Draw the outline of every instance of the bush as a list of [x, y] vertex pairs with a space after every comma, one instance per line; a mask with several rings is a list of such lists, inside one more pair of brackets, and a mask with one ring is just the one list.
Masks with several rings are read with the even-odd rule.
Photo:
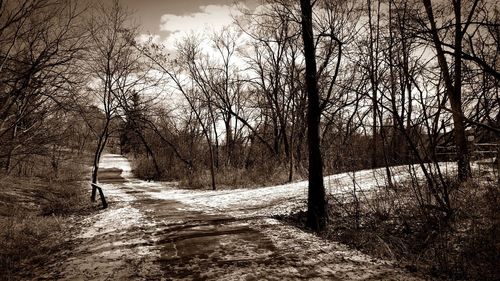
[[142, 156], [139, 157], [132, 160], [132, 170], [135, 176], [141, 179], [147, 180], [152, 179], [157, 179], [162, 175], [155, 175], [155, 169], [154, 165], [152, 161], [146, 157]]
[[57, 182], [49, 185], [41, 202], [41, 215], [68, 215], [81, 212], [84, 209], [89, 207], [89, 198], [88, 194], [90, 189], [86, 182], [69, 182], [63, 183]]

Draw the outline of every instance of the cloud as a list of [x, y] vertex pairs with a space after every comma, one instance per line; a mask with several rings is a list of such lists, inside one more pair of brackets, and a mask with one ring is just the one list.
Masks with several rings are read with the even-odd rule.
[[153, 43], [157, 44], [161, 43], [161, 39], [160, 35], [154, 34], [139, 34], [135, 39], [136, 42], [141, 45], [144, 44], [149, 43]]
[[168, 48], [172, 48], [175, 46], [175, 42], [189, 34], [201, 34], [213, 31], [218, 30], [233, 23], [233, 17], [242, 15], [239, 9], [239, 6], [233, 5], [209, 5], [200, 7], [200, 12], [184, 15], [165, 14], [161, 18], [160, 30], [170, 33], [164, 42], [164, 45]]

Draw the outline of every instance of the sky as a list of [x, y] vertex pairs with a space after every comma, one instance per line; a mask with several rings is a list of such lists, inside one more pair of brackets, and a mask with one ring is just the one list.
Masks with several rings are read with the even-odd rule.
[[169, 45], [184, 34], [194, 31], [200, 32], [207, 28], [212, 29], [217, 29], [231, 23], [233, 14], [238, 12], [236, 8], [235, 4], [244, 5], [252, 9], [256, 7], [259, 0], [119, 0], [122, 5], [134, 12], [134, 16], [141, 28], [142, 38], [149, 34], [158, 41], [166, 41]]
[[[146, 41], [152, 37], [154, 43], [160, 43], [167, 48], [168, 52], [174, 52], [175, 42], [180, 40], [188, 34], [193, 33], [205, 33], [219, 29], [232, 23], [233, 21], [233, 15], [238, 14], [238, 5], [243, 5], [251, 10], [255, 9], [262, 0], [118, 0], [121, 6], [133, 13], [134, 24], [137, 24], [139, 28], [139, 36], [135, 39]], [[169, 103], [176, 107], [178, 101], [171, 102], [177, 95], [169, 95]], [[87, 0], [105, 3], [111, 3], [113, 0]], [[210, 47], [204, 50], [210, 52]], [[182, 100], [181, 96], [177, 96]]]

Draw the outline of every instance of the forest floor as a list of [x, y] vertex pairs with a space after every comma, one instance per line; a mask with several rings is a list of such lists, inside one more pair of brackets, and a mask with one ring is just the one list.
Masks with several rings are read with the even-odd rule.
[[[56, 254], [40, 271], [38, 280], [245, 280], [296, 280], [301, 279], [324, 280], [421, 280], [425, 278], [399, 268], [395, 262], [372, 258], [342, 244], [322, 239], [315, 235], [272, 218], [276, 215], [285, 214], [302, 209], [307, 197], [307, 182], [298, 182], [280, 186], [258, 188], [215, 191], [182, 189], [174, 183], [145, 182], [134, 178], [128, 160], [122, 156], [107, 154], [102, 158], [100, 178], [101, 184], [110, 204], [109, 208], [78, 222], [82, 230], [70, 239], [74, 247]], [[329, 176], [324, 180], [330, 193], [347, 192], [353, 184], [353, 173]], [[356, 185], [366, 191], [382, 183], [375, 180], [384, 170], [368, 170], [355, 173]], [[399, 176], [396, 170], [395, 179]]]

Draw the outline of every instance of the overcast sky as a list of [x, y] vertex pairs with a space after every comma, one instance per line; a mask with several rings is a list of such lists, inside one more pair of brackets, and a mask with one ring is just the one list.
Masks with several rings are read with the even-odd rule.
[[252, 9], [256, 6], [259, 0], [120, 0], [120, 3], [136, 13], [133, 13], [141, 27], [141, 33], [155, 35], [158, 40], [165, 41], [173, 41], [183, 34], [188, 33], [192, 30], [199, 32], [206, 28], [212, 29], [216, 29], [231, 23], [232, 19], [231, 15], [238, 11], [234, 7], [234, 3], [243, 4]]

